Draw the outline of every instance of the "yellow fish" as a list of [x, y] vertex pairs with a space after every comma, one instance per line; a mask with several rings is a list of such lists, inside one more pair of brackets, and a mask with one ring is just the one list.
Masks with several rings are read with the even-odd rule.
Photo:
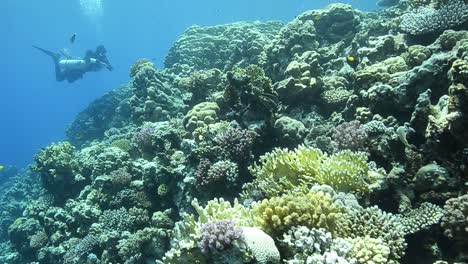
[[0, 165], [0, 170], [1, 172], [4, 168], [5, 167]]
[[356, 59], [352, 56], [348, 56], [350, 57], [347, 57], [347, 60], [350, 62], [354, 62], [355, 60]]

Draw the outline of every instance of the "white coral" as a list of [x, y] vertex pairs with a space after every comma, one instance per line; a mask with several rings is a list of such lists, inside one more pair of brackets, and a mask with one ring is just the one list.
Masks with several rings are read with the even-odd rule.
[[271, 264], [280, 263], [280, 254], [275, 244], [273, 239], [267, 234], [261, 230], [257, 228], [253, 227], [242, 227], [245, 242], [248, 249], [253, 255], [256, 260], [258, 264]]

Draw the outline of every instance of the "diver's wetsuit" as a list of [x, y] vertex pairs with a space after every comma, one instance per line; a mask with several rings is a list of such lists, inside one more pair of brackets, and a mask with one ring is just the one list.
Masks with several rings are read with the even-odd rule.
[[59, 81], [67, 80], [70, 83], [82, 78], [85, 73], [91, 71], [97, 71], [105, 67], [110, 71], [113, 69], [108, 60], [105, 54], [105, 49], [101, 44], [96, 50], [96, 52], [88, 51], [84, 59], [60, 59], [61, 55], [41, 48], [36, 46], [32, 46], [48, 55], [53, 59], [55, 68], [56, 80]]

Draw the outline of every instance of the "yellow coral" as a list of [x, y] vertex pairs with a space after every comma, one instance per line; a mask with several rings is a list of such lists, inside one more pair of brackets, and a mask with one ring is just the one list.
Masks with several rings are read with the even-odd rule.
[[190, 131], [193, 132], [196, 128], [215, 123], [218, 118], [218, 113], [220, 109], [216, 102], [202, 102], [202, 103], [195, 105], [186, 115], [183, 120], [185, 128]]
[[258, 226], [266, 232], [273, 235], [280, 235], [294, 226], [304, 226], [312, 228], [323, 228], [328, 231], [333, 232], [337, 229], [338, 219], [342, 217], [340, 209], [334, 205], [331, 196], [322, 192], [304, 192], [300, 190], [296, 190], [278, 197], [263, 200], [263, 201], [254, 205], [253, 209], [255, 221]]
[[292, 151], [277, 148], [261, 157], [259, 164], [254, 164], [250, 169], [252, 173], [256, 178], [253, 185], [263, 192], [268, 197], [277, 196], [296, 188], [310, 186], [317, 183], [329, 185], [338, 191], [352, 192], [360, 195], [369, 193], [372, 188], [379, 185], [382, 177], [383, 170], [374, 169], [367, 163], [367, 158], [363, 153], [347, 151], [343, 151], [331, 156], [315, 148], [308, 148], [300, 146]]
[[358, 237], [351, 239], [345, 239], [353, 245], [353, 248], [351, 253], [353, 257], [357, 259], [358, 263], [368, 263], [381, 264], [388, 263], [388, 259], [390, 252], [389, 247], [380, 239], [376, 239], [368, 236], [363, 237]]

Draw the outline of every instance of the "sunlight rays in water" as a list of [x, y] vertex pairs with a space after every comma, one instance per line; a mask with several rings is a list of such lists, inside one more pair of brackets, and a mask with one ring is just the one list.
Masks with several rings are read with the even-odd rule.
[[96, 26], [98, 31], [100, 31], [102, 27], [101, 23], [101, 19], [103, 15], [103, 0], [79, 0], [80, 7], [83, 14], [84, 15]]

